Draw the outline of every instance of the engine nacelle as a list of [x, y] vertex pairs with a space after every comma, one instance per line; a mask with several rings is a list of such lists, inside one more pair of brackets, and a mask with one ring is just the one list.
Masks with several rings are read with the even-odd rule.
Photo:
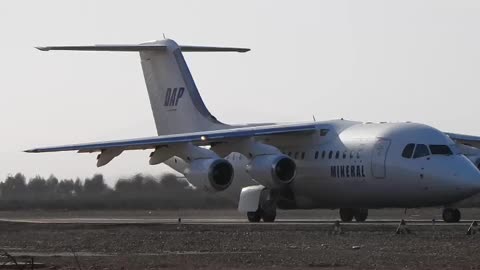
[[247, 172], [254, 180], [268, 188], [276, 188], [284, 186], [290, 183], [294, 180], [296, 173], [296, 165], [294, 161], [288, 156], [279, 154], [280, 155], [261, 155], [254, 157], [246, 167]]
[[210, 192], [215, 192], [222, 191], [228, 188], [231, 184], [233, 180], [234, 175], [234, 171], [233, 167], [227, 160], [219, 158], [216, 159], [212, 158], [205, 159], [198, 159], [191, 162], [186, 170], [184, 174], [188, 181], [196, 187], [198, 188], [202, 188]]

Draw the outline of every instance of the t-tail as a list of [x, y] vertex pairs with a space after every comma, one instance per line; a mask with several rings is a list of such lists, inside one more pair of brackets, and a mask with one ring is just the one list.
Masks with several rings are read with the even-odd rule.
[[58, 50], [99, 51], [122, 51], [139, 52], [144, 76], [158, 135], [163, 135], [184, 133], [222, 129], [230, 127], [218, 121], [207, 109], [200, 95], [184, 58], [182, 52], [246, 52], [250, 49], [240, 48], [189, 46], [179, 46], [174, 40], [166, 39], [134, 45], [105, 45], [83, 46], [61, 46], [37, 47], [41, 51]]

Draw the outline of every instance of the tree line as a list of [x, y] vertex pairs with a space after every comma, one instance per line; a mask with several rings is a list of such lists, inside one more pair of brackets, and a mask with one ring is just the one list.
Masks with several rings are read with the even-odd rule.
[[[59, 179], [53, 175], [47, 178], [36, 176], [27, 180], [22, 173], [8, 176], [0, 185], [0, 210], [42, 209], [75, 210], [120, 209], [145, 209], [149, 210], [160, 209], [178, 209], [182, 208], [195, 209], [236, 208], [237, 202], [193, 187], [183, 178], [179, 178], [171, 173], [156, 177], [138, 174], [131, 177], [118, 179], [113, 187], [107, 185], [103, 175], [97, 174], [90, 178], [82, 179]], [[459, 203], [458, 207], [480, 207], [480, 194]]]
[[193, 187], [185, 179], [179, 178], [172, 174], [165, 174], [158, 178], [139, 174], [129, 178], [119, 178], [113, 187], [107, 185], [103, 175], [97, 174], [90, 178], [82, 179], [59, 179], [53, 175], [47, 178], [36, 176], [28, 180], [22, 173], [8, 176], [0, 185], [0, 210], [39, 209], [68, 209], [73, 210], [106, 209], [170, 209], [189, 208], [193, 209], [210, 208], [236, 208], [235, 202], [226, 199]]

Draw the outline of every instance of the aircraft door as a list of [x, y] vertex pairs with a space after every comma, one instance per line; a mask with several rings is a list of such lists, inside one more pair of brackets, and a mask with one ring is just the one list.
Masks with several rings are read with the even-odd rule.
[[385, 178], [386, 176], [386, 158], [387, 154], [390, 144], [390, 140], [388, 139], [382, 138], [378, 138], [374, 145], [373, 149], [372, 158], [372, 173], [373, 177], [378, 178]]

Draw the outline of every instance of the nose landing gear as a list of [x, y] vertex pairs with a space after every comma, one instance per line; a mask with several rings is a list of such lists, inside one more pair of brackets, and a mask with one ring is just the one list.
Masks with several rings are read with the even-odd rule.
[[461, 218], [461, 213], [458, 209], [454, 208], [446, 208], [444, 209], [443, 210], [442, 217], [444, 221], [448, 223], [452, 223], [459, 222]]

